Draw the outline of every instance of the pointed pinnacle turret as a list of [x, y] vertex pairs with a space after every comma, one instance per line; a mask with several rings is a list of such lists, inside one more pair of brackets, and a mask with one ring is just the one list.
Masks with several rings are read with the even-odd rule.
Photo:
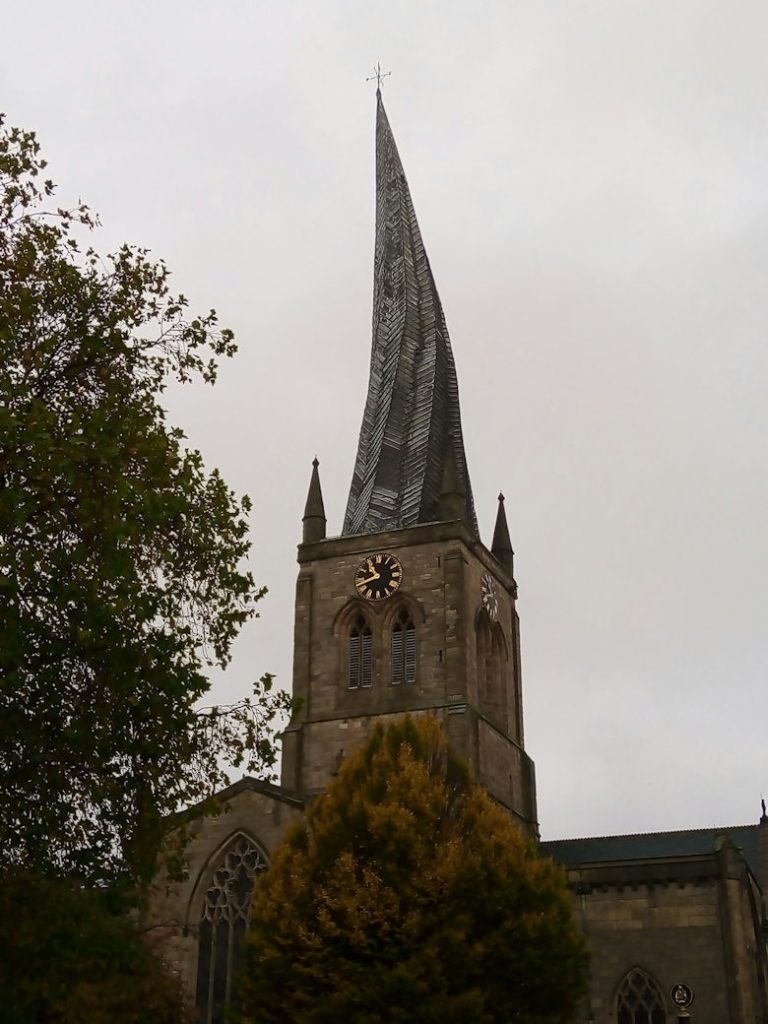
[[491, 549], [492, 553], [507, 572], [512, 576], [514, 564], [514, 554], [511, 543], [504, 505], [504, 496], [501, 492], [498, 497], [498, 508]]
[[305, 507], [303, 519], [302, 542], [309, 543], [324, 539], [326, 535], [326, 519], [318, 470], [319, 462], [315, 456], [312, 464], [313, 468]]
[[442, 519], [439, 508], [446, 460], [451, 453], [464, 497], [463, 519], [476, 536], [477, 525], [462, 436], [457, 379], [448, 331], [401, 162], [379, 91], [377, 95], [376, 147], [376, 229], [374, 275], [373, 335], [368, 392], [342, 534], [369, 533]]

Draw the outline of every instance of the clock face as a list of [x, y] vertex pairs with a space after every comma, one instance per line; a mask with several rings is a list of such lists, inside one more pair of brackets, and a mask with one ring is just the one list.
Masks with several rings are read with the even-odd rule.
[[387, 553], [375, 553], [364, 560], [356, 571], [354, 581], [356, 589], [360, 596], [368, 600], [377, 601], [391, 597], [401, 586], [403, 575], [402, 565], [396, 557]]
[[494, 583], [492, 578], [488, 573], [484, 573], [481, 579], [481, 593], [482, 603], [492, 621], [496, 621], [498, 617], [498, 603]]

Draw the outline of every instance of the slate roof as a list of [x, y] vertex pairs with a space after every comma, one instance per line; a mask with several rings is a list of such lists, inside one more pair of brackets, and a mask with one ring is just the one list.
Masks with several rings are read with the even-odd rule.
[[457, 379], [447, 327], [402, 165], [380, 95], [377, 91], [376, 148], [376, 224], [374, 274], [373, 331], [369, 384], [355, 465], [342, 534], [370, 533], [441, 520], [439, 502], [448, 453], [452, 449], [465, 501], [464, 520], [477, 537], [477, 525], [462, 436]]
[[758, 825], [745, 825], [730, 827], [569, 839], [541, 842], [540, 851], [567, 867], [575, 867], [579, 865], [643, 859], [660, 859], [711, 853], [719, 837], [727, 835], [735, 846], [740, 848], [753, 875], [758, 876]]

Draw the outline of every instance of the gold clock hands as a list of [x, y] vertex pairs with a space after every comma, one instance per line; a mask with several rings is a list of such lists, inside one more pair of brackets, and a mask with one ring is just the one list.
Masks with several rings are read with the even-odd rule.
[[368, 568], [371, 575], [365, 579], [360, 581], [360, 585], [366, 585], [381, 578], [379, 573], [375, 570], [372, 558], [368, 558], [367, 561]]

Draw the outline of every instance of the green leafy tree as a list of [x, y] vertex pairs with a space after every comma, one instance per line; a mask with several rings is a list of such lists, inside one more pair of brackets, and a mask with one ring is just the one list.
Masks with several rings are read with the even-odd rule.
[[0, 931], [0, 990], [3, 994], [1, 1019], [8, 1024], [193, 1024], [183, 1000], [179, 979], [167, 973], [151, 949], [151, 936], [141, 935], [132, 920], [123, 913], [120, 900], [115, 906], [108, 893], [85, 889], [68, 880], [58, 879], [11, 886], [6, 881], [0, 884], [0, 915], [5, 925]]
[[219, 329], [215, 312], [190, 317], [184, 296], [171, 294], [167, 267], [128, 245], [104, 257], [87, 244], [97, 221], [85, 205], [57, 209], [34, 134], [7, 127], [0, 117], [0, 874], [22, 868], [27, 877], [59, 875], [102, 884], [145, 882], [152, 874], [165, 815], [206, 797], [228, 780], [223, 757], [254, 772], [269, 768], [274, 759], [271, 726], [288, 699], [270, 692], [269, 676], [255, 684], [253, 697], [231, 708], [196, 711], [209, 688], [208, 669], [228, 664], [231, 643], [263, 593], [246, 569], [248, 499], [235, 496], [216, 470], [207, 473], [198, 452], [184, 448], [182, 431], [169, 427], [160, 399], [170, 379], [215, 381], [217, 360], [236, 351], [231, 331]]
[[304, 823], [293, 830], [276, 853], [271, 869], [256, 885], [240, 995], [243, 1021], [260, 1024], [289, 1020], [298, 1024], [412, 1022], [423, 1024], [509, 1024], [554, 1024], [569, 1020], [584, 990], [587, 961], [584, 945], [573, 923], [563, 873], [551, 862], [543, 859], [483, 789], [470, 781], [466, 766], [452, 754], [435, 717], [406, 718], [388, 729], [379, 726], [366, 746], [348, 758], [326, 792], [310, 806]]

